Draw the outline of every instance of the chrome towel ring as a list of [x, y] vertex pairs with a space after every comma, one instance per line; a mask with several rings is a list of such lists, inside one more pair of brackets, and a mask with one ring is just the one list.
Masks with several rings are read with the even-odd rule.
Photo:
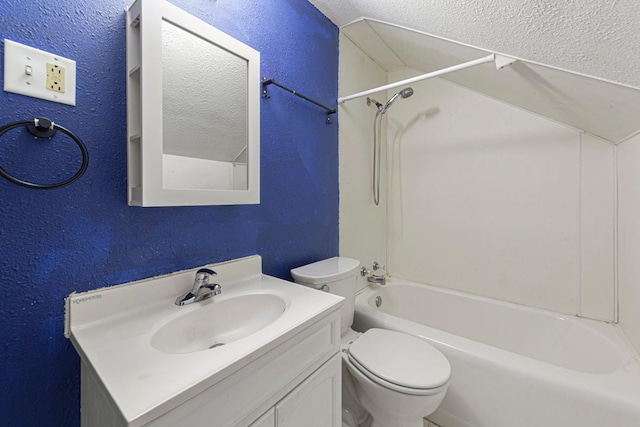
[[0, 137], [6, 132], [17, 127], [26, 126], [29, 132], [38, 138], [50, 138], [59, 130], [69, 136], [78, 146], [82, 153], [82, 164], [78, 171], [70, 178], [62, 182], [51, 184], [37, 184], [21, 180], [11, 175], [0, 166], [0, 175], [10, 181], [19, 185], [30, 188], [41, 189], [52, 189], [65, 186], [74, 182], [82, 176], [87, 169], [89, 157], [87, 149], [81, 139], [69, 130], [45, 118], [37, 117], [31, 120], [21, 121], [10, 123], [0, 127]]

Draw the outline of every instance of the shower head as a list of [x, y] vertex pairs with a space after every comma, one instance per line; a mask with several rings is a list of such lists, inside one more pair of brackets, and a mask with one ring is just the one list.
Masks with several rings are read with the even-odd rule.
[[400, 96], [401, 94], [402, 98], [407, 98], [413, 95], [414, 92], [411, 86], [400, 91]]
[[386, 104], [382, 110], [382, 113], [385, 113], [391, 106], [396, 100], [398, 97], [407, 98], [411, 96], [414, 92], [412, 88], [408, 87], [395, 94], [388, 100]]

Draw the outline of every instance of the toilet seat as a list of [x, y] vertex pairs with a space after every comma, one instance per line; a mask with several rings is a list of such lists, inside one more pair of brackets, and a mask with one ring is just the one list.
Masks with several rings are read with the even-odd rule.
[[365, 377], [383, 388], [403, 394], [417, 396], [425, 396], [434, 395], [442, 392], [448, 385], [448, 384], [432, 389], [417, 389], [399, 386], [399, 385], [386, 381], [375, 375], [359, 364], [351, 358], [347, 357], [348, 363], [355, 369]]
[[379, 385], [402, 393], [414, 395], [428, 395], [438, 393], [448, 384], [451, 373], [451, 368], [447, 358], [434, 347], [425, 341], [414, 336], [399, 332], [374, 328], [363, 334], [349, 346], [347, 353], [348, 360], [357, 370]]

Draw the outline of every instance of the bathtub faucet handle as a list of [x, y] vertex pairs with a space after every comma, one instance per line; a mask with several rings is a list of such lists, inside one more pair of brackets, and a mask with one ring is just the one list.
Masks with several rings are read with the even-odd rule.
[[373, 264], [372, 269], [373, 267], [373, 271], [376, 271], [380, 269], [382, 270], [386, 270], [386, 265], [382, 265], [380, 264], [376, 261], [374, 261]]
[[381, 265], [378, 261], [374, 261], [372, 266], [372, 270], [370, 270], [363, 266], [360, 270], [360, 274], [362, 277], [369, 276], [375, 273], [372, 273], [379, 270], [387, 271], [386, 270], [386, 265]]

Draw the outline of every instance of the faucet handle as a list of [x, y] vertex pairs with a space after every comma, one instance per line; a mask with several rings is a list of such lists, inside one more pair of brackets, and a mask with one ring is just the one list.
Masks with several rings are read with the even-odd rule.
[[386, 269], [386, 265], [381, 265], [378, 261], [374, 261], [372, 266], [372, 270], [370, 270], [363, 266], [360, 270], [360, 275], [364, 277], [365, 276], [369, 276], [375, 274], [374, 272], [381, 270], [385, 271]]
[[376, 261], [374, 261], [372, 267], [374, 271], [376, 271], [380, 269], [382, 270], [386, 270], [386, 265], [382, 265]]
[[209, 278], [212, 276], [217, 275], [217, 273], [210, 269], [206, 268], [200, 268], [196, 273], [195, 282], [194, 284], [204, 285], [209, 283]]
[[206, 268], [202, 268], [197, 271], [196, 275], [205, 274], [212, 275], [216, 275], [218, 274], [214, 271], [210, 269]]

